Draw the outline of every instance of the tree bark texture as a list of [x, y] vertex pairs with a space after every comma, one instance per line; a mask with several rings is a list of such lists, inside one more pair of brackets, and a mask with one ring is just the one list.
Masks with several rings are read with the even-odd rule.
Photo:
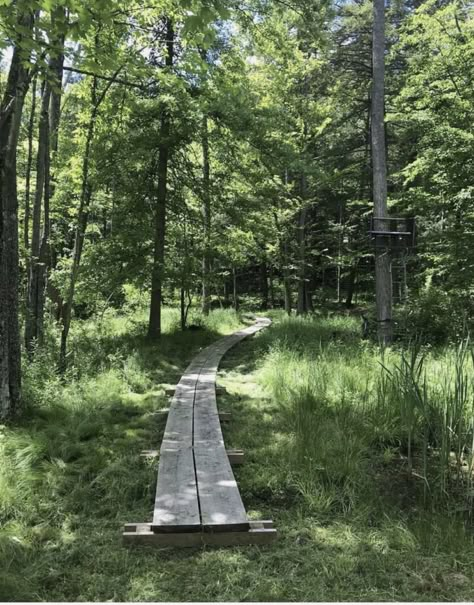
[[203, 164], [203, 189], [202, 210], [204, 230], [204, 251], [202, 263], [202, 311], [204, 315], [208, 315], [210, 310], [210, 301], [211, 303], [210, 290], [211, 258], [210, 240], [211, 242], [211, 207], [210, 184], [209, 136], [208, 133], [208, 119], [205, 114], [202, 121], [202, 142]]
[[307, 297], [306, 292], [307, 288], [306, 265], [306, 231], [307, 209], [306, 203], [307, 189], [307, 184], [305, 175], [301, 175], [300, 180], [300, 194], [302, 202], [302, 206], [298, 214], [297, 234], [298, 254], [298, 287], [297, 310], [297, 315], [304, 314], [308, 311], [307, 304]]
[[[48, 73], [43, 85], [41, 107], [38, 130], [38, 147], [36, 167], [36, 187], [33, 210], [32, 236], [29, 267], [27, 304], [25, 326], [25, 343], [27, 351], [31, 353], [35, 342], [41, 346], [43, 339], [44, 313], [47, 273], [49, 263], [49, 243], [50, 225], [49, 206], [52, 193], [51, 180], [51, 152], [57, 150], [58, 133], [60, 114], [60, 103], [64, 56], [64, 35], [62, 34], [53, 40], [51, 54], [48, 65]], [[60, 8], [54, 11], [52, 26], [65, 20], [64, 8]]]
[[[385, 11], [384, 0], [373, 0], [373, 37], [372, 60], [373, 77], [372, 94], [371, 118], [372, 160], [374, 213], [375, 218], [384, 218], [388, 216], [387, 203], [387, 181], [386, 150], [384, 120], [385, 61]], [[392, 340], [392, 299], [391, 260], [389, 247], [375, 246], [376, 304], [379, 342], [383, 345], [389, 344]], [[386, 230], [386, 221], [374, 221], [375, 229], [381, 231]]]
[[[42, 214], [43, 201], [46, 179], [46, 174], [49, 170], [47, 166], [49, 157], [49, 109], [51, 93], [50, 83], [44, 82], [39, 123], [38, 148], [36, 166], [36, 187], [33, 206], [32, 221], [32, 234], [29, 267], [27, 305], [25, 325], [25, 343], [27, 350], [31, 352], [35, 342], [41, 340], [42, 334], [42, 325], [44, 301], [44, 280], [45, 272], [41, 253], [42, 242], [48, 230], [49, 217], [47, 215], [46, 206]], [[41, 227], [43, 223], [43, 239], [41, 235]], [[45, 198], [45, 207], [47, 202]]]
[[18, 315], [19, 309], [19, 275], [17, 173], [16, 160], [19, 132], [24, 102], [29, 83], [29, 72], [22, 43], [24, 37], [31, 37], [35, 16], [22, 1], [17, 4], [18, 16], [18, 24], [23, 32], [14, 46], [10, 68], [3, 98], [0, 105], [0, 416], [2, 420], [10, 418], [19, 411], [21, 383], [21, 353]]
[[[148, 334], [151, 339], [161, 336], [161, 316], [162, 296], [165, 262], [165, 241], [166, 219], [167, 187], [171, 124], [169, 113], [166, 107], [163, 107], [160, 126], [160, 137], [158, 153], [158, 180], [156, 200], [154, 253], [152, 275], [150, 308]], [[171, 71], [173, 65], [174, 49], [174, 30], [172, 20], [167, 18], [167, 45], [166, 68]]]
[[29, 238], [30, 216], [31, 181], [31, 173], [33, 161], [33, 147], [34, 129], [36, 110], [36, 84], [37, 80], [35, 76], [32, 83], [31, 100], [31, 107], [28, 125], [28, 132], [27, 136], [28, 144], [27, 161], [25, 181], [25, 200], [23, 234], [25, 251], [28, 251], [30, 247]]
[[232, 269], [233, 281], [233, 306], [236, 313], [239, 309], [239, 308], [238, 285], [237, 274], [235, 266], [234, 265]]
[[92, 185], [90, 179], [90, 162], [91, 148], [94, 134], [99, 102], [97, 98], [97, 79], [93, 78], [91, 85], [91, 115], [87, 130], [82, 169], [82, 178], [81, 193], [77, 218], [71, 270], [67, 292], [62, 306], [61, 320], [62, 326], [59, 367], [62, 372], [65, 371], [67, 364], [67, 343], [71, 320], [72, 306], [74, 298], [75, 288], [77, 280], [88, 221], [90, 203], [92, 195]]

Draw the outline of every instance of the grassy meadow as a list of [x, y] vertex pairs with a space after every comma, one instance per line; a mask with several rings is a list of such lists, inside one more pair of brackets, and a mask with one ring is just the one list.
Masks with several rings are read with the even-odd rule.
[[68, 374], [62, 380], [54, 370], [56, 334], [50, 329], [50, 343], [25, 370], [24, 389], [25, 413], [18, 425], [0, 427], [0, 600], [95, 601], [164, 601], [473, 600], [474, 543], [472, 534], [473, 370], [469, 342], [437, 349], [413, 344], [381, 352], [370, 342], [361, 340], [359, 320], [345, 316], [289, 318], [272, 311], [274, 325], [230, 351], [222, 363], [219, 379], [228, 392], [217, 399], [221, 409], [232, 411], [232, 421], [223, 427], [227, 446], [245, 449], [246, 461], [235, 472], [248, 513], [254, 518], [273, 518], [280, 538], [268, 547], [172, 549], [123, 548], [120, 538], [123, 522], [150, 520], [158, 462], [141, 458], [140, 450], [159, 447], [166, 419], [155, 411], [168, 405], [165, 388], [176, 383], [187, 364], [200, 349], [249, 320], [228, 310], [215, 311], [206, 319], [195, 312], [189, 321], [200, 328], [180, 333], [178, 311], [169, 308], [165, 313], [165, 333], [159, 343], [145, 340], [146, 315], [138, 309], [125, 317], [105, 312], [99, 324], [86, 321], [75, 323]]

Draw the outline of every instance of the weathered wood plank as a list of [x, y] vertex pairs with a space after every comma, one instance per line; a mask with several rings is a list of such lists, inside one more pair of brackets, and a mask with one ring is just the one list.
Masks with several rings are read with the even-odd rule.
[[193, 427], [193, 418], [194, 396], [194, 392], [180, 397], [175, 397], [169, 411], [164, 434], [164, 440], [171, 441], [177, 441], [186, 443], [192, 445]]
[[239, 531], [248, 529], [249, 525], [244, 505], [225, 449], [223, 445], [213, 442], [208, 444], [202, 443], [194, 446], [194, 456], [202, 525], [204, 530], [219, 531]]
[[192, 447], [190, 445], [178, 444], [171, 442], [163, 441], [160, 451], [160, 460], [152, 527], [153, 531], [186, 531], [199, 530], [201, 524]]
[[223, 437], [217, 408], [216, 395], [212, 388], [201, 388], [197, 387], [196, 391], [194, 407], [194, 437], [193, 444], [196, 445], [203, 442], [219, 444], [223, 444]]

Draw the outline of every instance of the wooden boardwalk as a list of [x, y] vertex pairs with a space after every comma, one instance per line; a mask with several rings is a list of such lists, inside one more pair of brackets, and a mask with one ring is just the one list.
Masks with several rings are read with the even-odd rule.
[[262, 318], [257, 320], [254, 324], [220, 340], [200, 352], [189, 365], [177, 386], [169, 409], [167, 422], [159, 456], [159, 467], [153, 518], [151, 523], [126, 524], [123, 536], [126, 543], [136, 543], [163, 546], [194, 546], [202, 544], [225, 545], [254, 544], [264, 544], [276, 537], [271, 521], [252, 522], [248, 519], [224, 444], [216, 398], [216, 376], [219, 363], [228, 350], [246, 337], [255, 333], [270, 324], [270, 320]]

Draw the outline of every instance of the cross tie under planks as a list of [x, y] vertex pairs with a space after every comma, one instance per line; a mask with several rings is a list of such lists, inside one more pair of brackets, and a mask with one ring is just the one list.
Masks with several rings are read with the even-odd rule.
[[267, 544], [277, 536], [271, 521], [250, 521], [247, 516], [225, 447], [218, 413], [216, 397], [216, 376], [219, 362], [228, 350], [246, 337], [254, 334], [271, 323], [267, 318], [260, 318], [252, 325], [220, 340], [200, 352], [188, 367], [177, 385], [170, 407], [164, 435], [160, 451], [158, 477], [153, 518], [153, 522], [127, 524], [123, 535], [125, 543], [161, 546], [238, 545]]

